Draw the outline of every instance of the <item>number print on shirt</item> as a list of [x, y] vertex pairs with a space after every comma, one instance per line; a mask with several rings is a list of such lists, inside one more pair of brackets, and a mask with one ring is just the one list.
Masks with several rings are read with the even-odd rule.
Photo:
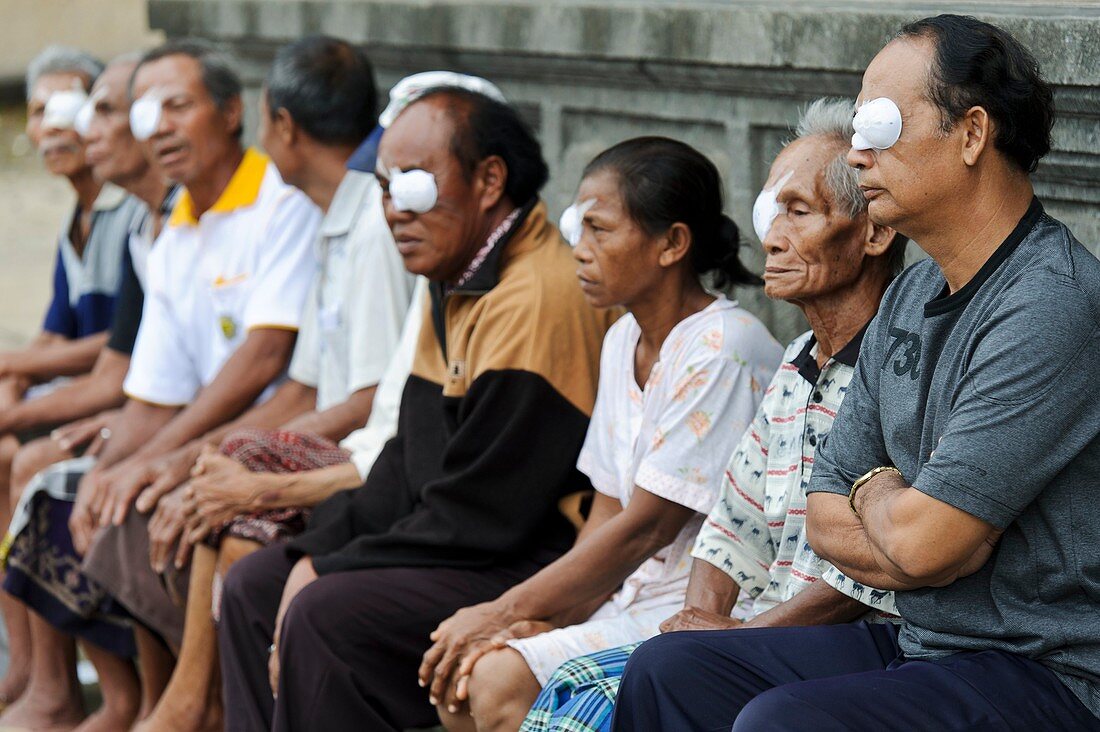
[[908, 373], [912, 380], [916, 380], [920, 374], [919, 364], [921, 353], [921, 339], [919, 333], [912, 333], [899, 328], [890, 328], [889, 335], [893, 340], [890, 346], [881, 369], [885, 370], [892, 360], [892, 370], [898, 376], [903, 376]]

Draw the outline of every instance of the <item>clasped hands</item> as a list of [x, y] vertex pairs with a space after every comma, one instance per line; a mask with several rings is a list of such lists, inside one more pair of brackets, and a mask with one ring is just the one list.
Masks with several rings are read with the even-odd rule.
[[478, 660], [489, 653], [506, 647], [508, 640], [526, 638], [554, 629], [555, 625], [547, 621], [518, 618], [499, 601], [492, 601], [462, 609], [440, 624], [430, 635], [433, 644], [424, 655], [418, 673], [419, 686], [429, 687], [429, 700], [432, 705], [443, 705], [452, 713], [457, 713], [467, 703], [469, 678]]
[[75, 549], [82, 554], [86, 553], [99, 528], [123, 524], [131, 504], [142, 513], [153, 512], [149, 522], [150, 562], [156, 572], [164, 572], [170, 559], [180, 569], [189, 561], [194, 545], [229, 520], [248, 510], [258, 491], [250, 484], [260, 477], [233, 460], [222, 455], [212, 446], [186, 446], [160, 459], [124, 461], [106, 470], [90, 472], [82, 479], [69, 523]]

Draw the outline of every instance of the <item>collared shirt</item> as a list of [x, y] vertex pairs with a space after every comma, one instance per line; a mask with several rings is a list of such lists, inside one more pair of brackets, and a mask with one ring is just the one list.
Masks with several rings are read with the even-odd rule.
[[811, 331], [795, 339], [786, 350], [783, 363], [766, 392], [758, 412], [727, 465], [720, 499], [704, 522], [692, 554], [729, 574], [752, 600], [746, 614], [753, 617], [789, 599], [822, 578], [842, 592], [879, 611], [894, 615], [893, 594], [852, 583], [814, 553], [805, 535], [806, 493], [817, 449], [829, 431], [852, 378], [862, 339], [862, 332], [818, 369], [817, 344]]
[[353, 392], [378, 384], [398, 346], [416, 278], [405, 269], [384, 216], [381, 188], [373, 174], [350, 171], [344, 177], [321, 224], [317, 248], [320, 269], [308, 297], [289, 374], [293, 380], [317, 388], [317, 410], [324, 410], [347, 400]]
[[73, 210], [60, 236], [54, 275], [53, 297], [46, 314], [43, 330], [73, 339], [101, 332], [110, 327], [122, 273], [123, 258], [132, 224], [142, 213], [143, 205], [119, 187], [105, 183], [93, 205], [90, 231], [82, 253], [78, 254], [70, 238], [71, 231], [80, 214], [79, 206]]
[[586, 439], [578, 460], [578, 468], [592, 480], [593, 488], [627, 506], [638, 489], [696, 511], [672, 542], [641, 564], [625, 581], [612, 600], [621, 609], [643, 600], [661, 597], [681, 603], [686, 592], [691, 564], [690, 551], [703, 519], [718, 498], [723, 466], [753, 417], [783, 354], [782, 348], [758, 319], [725, 297], [718, 297], [711, 305], [676, 324], [665, 339], [643, 390], [635, 378], [635, 354], [642, 329], [628, 312], [613, 325], [603, 342], [597, 398]]
[[211, 382], [232, 353], [242, 344], [248, 331], [255, 328], [297, 329], [316, 265], [312, 244], [321, 218], [319, 210], [300, 191], [285, 184], [267, 157], [250, 149], [215, 204], [196, 221], [190, 196], [184, 190], [149, 257], [145, 306], [125, 389], [129, 397], [160, 405], [179, 406], [189, 403], [200, 389]]

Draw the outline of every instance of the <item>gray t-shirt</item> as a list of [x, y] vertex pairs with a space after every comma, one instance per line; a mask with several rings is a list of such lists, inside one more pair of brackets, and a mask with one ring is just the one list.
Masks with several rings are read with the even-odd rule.
[[894, 464], [916, 489], [1006, 530], [984, 569], [947, 586], [897, 593], [896, 602], [904, 622], [899, 641], [908, 658], [931, 658], [962, 651], [1000, 650], [1020, 654], [1048, 665], [1091, 710], [1100, 717], [1100, 518], [1100, 411], [1094, 394], [1100, 379], [1100, 264], [1063, 225], [1046, 214], [1036, 198], [1016, 229], [967, 285], [950, 295], [940, 269], [931, 259], [912, 266], [889, 288], [867, 333], [848, 396], [817, 459], [809, 489], [846, 495], [855, 479], [873, 467]]

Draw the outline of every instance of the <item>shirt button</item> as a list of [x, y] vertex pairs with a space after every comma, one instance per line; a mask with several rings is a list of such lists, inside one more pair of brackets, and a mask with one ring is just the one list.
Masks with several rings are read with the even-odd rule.
[[815, 391], [813, 394], [813, 401], [816, 403], [821, 403], [823, 400], [823, 396], [820, 391]]

